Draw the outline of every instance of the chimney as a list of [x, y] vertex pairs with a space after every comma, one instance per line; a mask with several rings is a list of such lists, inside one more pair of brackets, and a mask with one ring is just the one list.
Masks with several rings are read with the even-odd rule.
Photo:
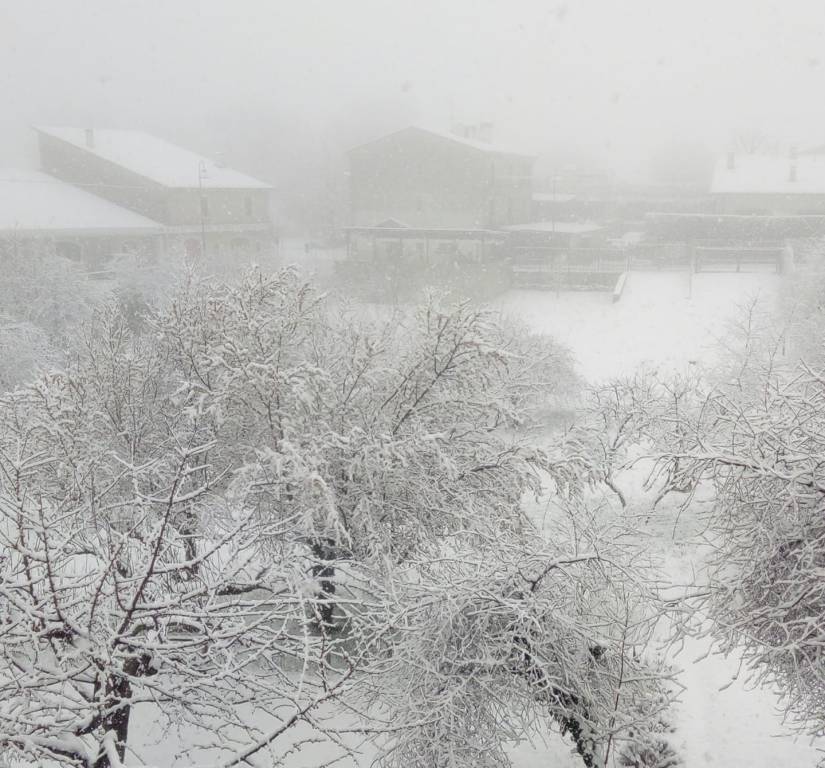
[[727, 170], [731, 171], [735, 171], [735, 153], [731, 151], [727, 155]]
[[480, 122], [478, 129], [478, 136], [479, 140], [488, 143], [492, 143], [493, 126], [493, 122]]
[[797, 161], [798, 153], [797, 148], [795, 145], [791, 147], [789, 154], [789, 167], [788, 182], [797, 182]]
[[94, 148], [95, 143], [94, 138], [94, 130], [91, 128], [85, 128], [85, 146], [90, 149]]

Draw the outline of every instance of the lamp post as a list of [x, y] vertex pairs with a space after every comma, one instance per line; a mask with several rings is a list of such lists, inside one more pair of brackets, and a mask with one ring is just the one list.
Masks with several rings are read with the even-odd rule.
[[198, 178], [199, 198], [200, 218], [201, 240], [201, 256], [204, 260], [206, 256], [206, 233], [205, 229], [206, 209], [206, 200], [203, 189], [203, 180], [208, 177], [205, 160], [200, 160], [198, 166]]

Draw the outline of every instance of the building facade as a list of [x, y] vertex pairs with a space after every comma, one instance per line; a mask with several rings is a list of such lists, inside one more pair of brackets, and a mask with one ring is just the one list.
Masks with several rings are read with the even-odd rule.
[[786, 157], [775, 155], [753, 155], [729, 153], [716, 163], [711, 186], [711, 195], [714, 201], [715, 212], [722, 214], [768, 216], [825, 216], [825, 154], [792, 154]]
[[531, 216], [532, 170], [534, 158], [529, 155], [504, 149], [480, 139], [410, 127], [349, 150], [350, 225], [361, 227], [373, 227], [390, 220], [412, 228], [496, 229], [501, 226], [526, 222]]

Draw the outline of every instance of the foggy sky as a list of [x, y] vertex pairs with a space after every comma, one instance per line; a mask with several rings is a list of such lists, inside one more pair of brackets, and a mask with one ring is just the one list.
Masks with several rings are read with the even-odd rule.
[[702, 140], [718, 150], [737, 133], [763, 133], [790, 142], [825, 142], [825, 4], [819, 0], [440, 0], [0, 0], [0, 164], [21, 166], [33, 154], [27, 125], [38, 122], [144, 128], [207, 153], [222, 152], [250, 172], [261, 166], [270, 177], [298, 154], [318, 164], [347, 146], [413, 121], [448, 129], [450, 120], [493, 120], [497, 138], [538, 151], [561, 145], [581, 147], [621, 170], [641, 169], [650, 149], [674, 139]]

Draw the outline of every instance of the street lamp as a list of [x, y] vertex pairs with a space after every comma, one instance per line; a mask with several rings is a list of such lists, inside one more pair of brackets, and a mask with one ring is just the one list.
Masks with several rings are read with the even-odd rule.
[[206, 200], [203, 189], [203, 180], [208, 177], [206, 164], [204, 160], [200, 160], [198, 166], [198, 180], [199, 196], [200, 218], [201, 240], [201, 250], [202, 258], [206, 258], [206, 233], [205, 229], [206, 209]]

